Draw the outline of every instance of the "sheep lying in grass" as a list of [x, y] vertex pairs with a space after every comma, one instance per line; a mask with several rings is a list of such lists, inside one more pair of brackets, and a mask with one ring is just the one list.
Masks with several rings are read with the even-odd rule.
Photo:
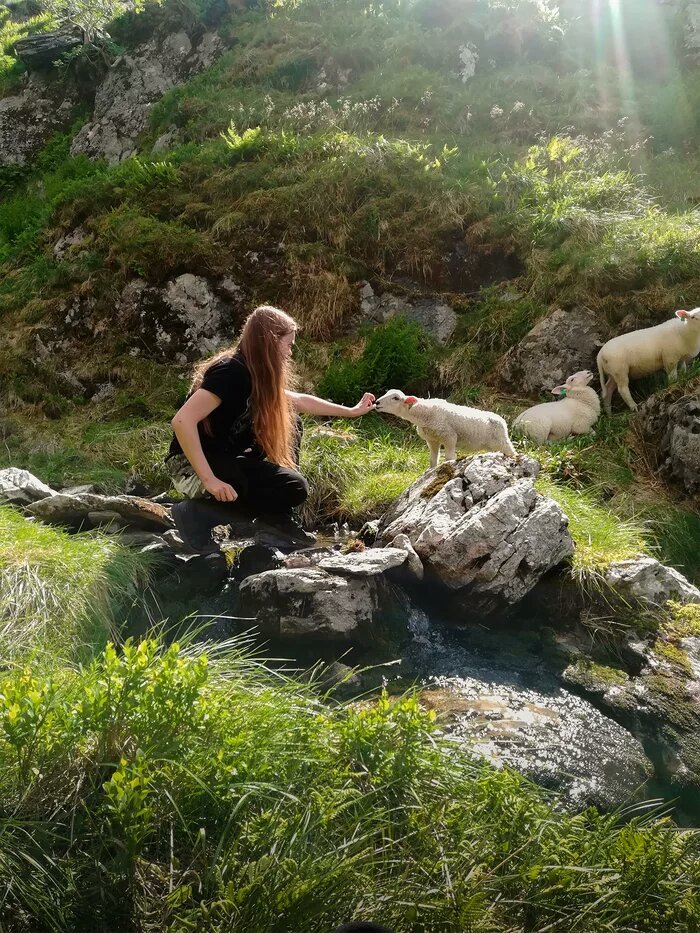
[[588, 371], [580, 371], [570, 376], [563, 385], [553, 388], [550, 392], [566, 396], [559, 400], [536, 405], [521, 413], [514, 421], [513, 428], [517, 427], [537, 443], [560, 440], [571, 435], [588, 433], [600, 415], [600, 402], [597, 392], [588, 385], [593, 378], [593, 374]]
[[414, 396], [407, 396], [399, 390], [390, 390], [376, 401], [375, 410], [392, 414], [415, 424], [417, 432], [426, 442], [430, 450], [430, 467], [437, 466], [440, 447], [444, 447], [445, 460], [455, 460], [458, 447], [467, 452], [490, 451], [500, 451], [514, 457], [516, 453], [509, 439], [507, 425], [504, 419], [495, 413], [450, 403], [441, 399], [419, 399]]
[[616, 387], [630, 409], [635, 410], [637, 406], [629, 392], [628, 378], [637, 378], [651, 374], [663, 368], [670, 379], [676, 379], [679, 364], [682, 368], [700, 353], [700, 307], [691, 311], [677, 310], [674, 318], [656, 326], [639, 330], [613, 338], [605, 343], [598, 354], [597, 359], [601, 385], [601, 394], [605, 410], [610, 413], [612, 397]]

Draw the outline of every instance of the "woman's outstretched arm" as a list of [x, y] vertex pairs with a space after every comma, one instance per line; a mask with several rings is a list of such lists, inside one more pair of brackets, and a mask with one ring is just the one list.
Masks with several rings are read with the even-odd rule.
[[360, 401], [355, 406], [351, 407], [336, 404], [311, 395], [287, 391], [287, 395], [297, 412], [314, 415], [354, 418], [365, 414], [373, 408], [376, 397], [370, 393], [365, 393]]

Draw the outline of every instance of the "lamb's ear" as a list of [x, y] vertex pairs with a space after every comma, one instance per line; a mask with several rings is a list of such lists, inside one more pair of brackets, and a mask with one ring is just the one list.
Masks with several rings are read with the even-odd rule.
[[418, 402], [418, 398], [414, 396], [408, 396], [402, 401], [406, 405], [412, 405]]
[[675, 312], [675, 316], [681, 319], [687, 319], [689, 316], [687, 311], [685, 310], [678, 310]]

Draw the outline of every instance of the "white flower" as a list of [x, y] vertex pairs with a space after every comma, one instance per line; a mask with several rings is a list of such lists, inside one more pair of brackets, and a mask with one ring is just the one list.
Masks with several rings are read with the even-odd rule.
[[497, 105], [493, 105], [490, 111], [490, 117], [493, 119], [497, 119], [503, 116], [504, 111], [501, 107]]
[[470, 43], [459, 47], [459, 58], [461, 65], [459, 74], [465, 84], [474, 74], [479, 57], [478, 50]]
[[525, 104], [521, 101], [516, 101], [511, 109], [511, 113], [518, 113], [525, 109]]

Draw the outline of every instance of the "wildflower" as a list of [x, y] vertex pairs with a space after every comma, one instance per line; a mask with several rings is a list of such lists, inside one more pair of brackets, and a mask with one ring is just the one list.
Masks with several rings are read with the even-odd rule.
[[498, 119], [504, 115], [504, 111], [501, 107], [497, 105], [493, 105], [490, 111], [490, 117], [493, 119]]

